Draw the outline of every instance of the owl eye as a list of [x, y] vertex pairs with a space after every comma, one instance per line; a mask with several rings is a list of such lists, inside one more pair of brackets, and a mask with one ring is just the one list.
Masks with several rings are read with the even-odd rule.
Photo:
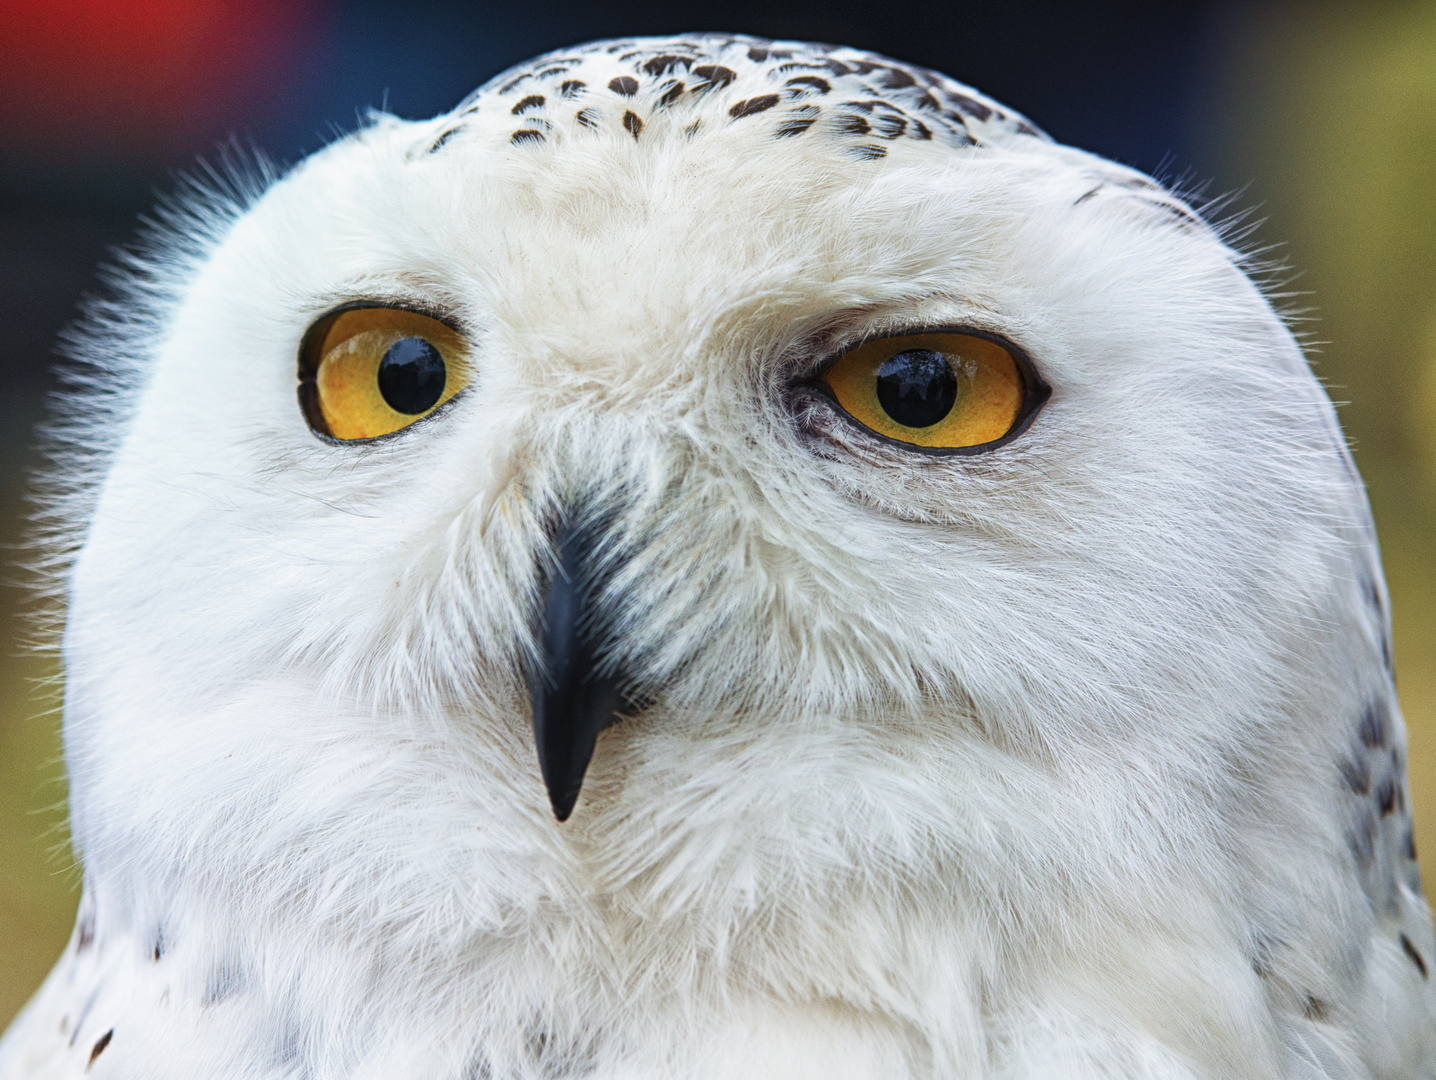
[[457, 331], [437, 319], [401, 308], [370, 306], [344, 308], [323, 318], [308, 331], [301, 347], [299, 397], [306, 419], [315, 431], [344, 442], [372, 438], [395, 432], [431, 413], [464, 388], [469, 378], [466, 341]]
[[1013, 351], [988, 338], [948, 331], [874, 339], [840, 355], [821, 373], [819, 380], [841, 408], [858, 423], [884, 437], [911, 446], [930, 449], [970, 449], [987, 447], [1019, 432], [1048, 395], [1048, 389]]

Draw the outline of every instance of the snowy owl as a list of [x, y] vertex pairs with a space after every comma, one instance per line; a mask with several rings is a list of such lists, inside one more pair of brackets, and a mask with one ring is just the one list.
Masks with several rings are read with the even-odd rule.
[[587, 44], [516, 67], [431, 122], [380, 116], [254, 192], [192, 201], [132, 263], [120, 294], [88, 316], [48, 485], [51, 557], [67, 602], [65, 741], [84, 891], [71, 945], [0, 1047], [2, 1078], [297, 1080], [960, 1080], [1430, 1077], [1436, 1074], [1436, 947], [1415, 861], [1382, 575], [1366, 503], [1329, 402], [1241, 256], [1178, 197], [1140, 173], [1054, 142], [1019, 115], [945, 76], [849, 48], [701, 35]]

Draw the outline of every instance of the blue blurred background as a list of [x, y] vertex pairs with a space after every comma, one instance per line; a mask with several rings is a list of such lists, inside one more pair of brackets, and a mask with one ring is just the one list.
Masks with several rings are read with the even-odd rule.
[[[1055, 136], [1213, 196], [1237, 191], [1232, 209], [1253, 208], [1263, 223], [1251, 239], [1291, 265], [1302, 305], [1320, 307], [1313, 362], [1339, 402], [1378, 516], [1393, 595], [1400, 688], [1411, 731], [1419, 845], [1436, 852], [1436, 3], [1190, 2], [1069, 4], [1053, 0], [836, 2], [546, 3], [534, 6], [413, 0], [401, 5], [334, 0], [6, 0], [0, 11], [0, 315], [9, 346], [0, 352], [0, 539], [12, 568], [23, 562], [22, 496], [51, 376], [53, 342], [83, 293], [100, 288], [95, 268], [174, 178], [231, 136], [289, 164], [355, 125], [368, 107], [419, 118], [445, 109], [499, 70], [537, 53], [595, 37], [710, 29], [846, 43], [944, 70], [1024, 112]], [[24, 588], [6, 583], [0, 593], [0, 1026], [23, 1004], [62, 947], [73, 915], [78, 879], [66, 848], [53, 660], [25, 649]]]

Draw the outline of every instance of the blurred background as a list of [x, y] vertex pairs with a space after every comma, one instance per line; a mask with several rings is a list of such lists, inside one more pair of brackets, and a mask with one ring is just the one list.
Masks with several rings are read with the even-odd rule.
[[[1418, 845], [1436, 854], [1436, 2], [1342, 4], [1268, 0], [1071, 4], [1054, 0], [884, 0], [794, 0], [512, 4], [407, 0], [402, 5], [354, 0], [5, 0], [0, 9], [0, 318], [10, 341], [0, 360], [0, 560], [18, 566], [34, 425], [43, 417], [55, 339], [85, 293], [100, 288], [95, 269], [111, 246], [125, 242], [154, 198], [231, 136], [289, 164], [353, 126], [368, 106], [415, 118], [445, 110], [493, 73], [539, 52], [596, 37], [709, 29], [847, 43], [941, 69], [1024, 112], [1060, 140], [1086, 147], [1212, 197], [1235, 191], [1232, 209], [1251, 209], [1262, 223], [1249, 242], [1276, 247], [1316, 315], [1313, 363], [1339, 403], [1375, 508], [1393, 600], [1399, 687], [1410, 731]], [[78, 896], [78, 878], [66, 845], [53, 660], [26, 650], [22, 572], [11, 568], [0, 585], [0, 1028], [23, 1003], [64, 946]]]

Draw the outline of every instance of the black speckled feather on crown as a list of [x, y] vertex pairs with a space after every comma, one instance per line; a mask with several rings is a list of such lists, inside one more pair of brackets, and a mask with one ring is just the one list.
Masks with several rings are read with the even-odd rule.
[[742, 124], [773, 139], [819, 138], [838, 141], [851, 156], [871, 161], [887, 156], [889, 145], [900, 140], [940, 143], [957, 148], [1008, 140], [1016, 136], [1048, 138], [1024, 118], [942, 74], [853, 48], [725, 35], [700, 35], [603, 41], [551, 53], [508, 70], [474, 92], [449, 116], [426, 150], [437, 153], [456, 135], [475, 129], [499, 132], [514, 146], [536, 146], [576, 135], [608, 132], [639, 141], [657, 125], [692, 138], [725, 125]]

